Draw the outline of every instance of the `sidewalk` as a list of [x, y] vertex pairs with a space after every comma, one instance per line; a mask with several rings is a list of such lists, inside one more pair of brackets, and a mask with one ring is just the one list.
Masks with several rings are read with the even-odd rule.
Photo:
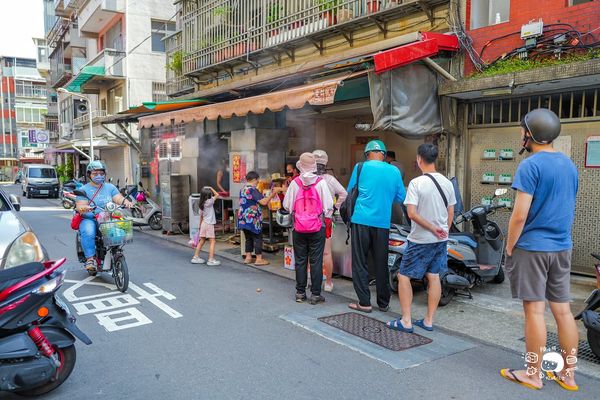
[[[440, 308], [436, 316], [436, 324], [460, 336], [467, 336], [488, 343], [492, 343], [514, 351], [520, 354], [524, 352], [522, 306], [520, 301], [511, 298], [509, 283], [507, 279], [503, 284], [487, 284], [473, 289], [473, 299], [456, 296], [448, 306]], [[572, 309], [574, 313], [583, 308], [584, 301], [595, 286], [595, 280], [577, 277], [572, 278]], [[264, 258], [269, 261], [270, 265], [262, 267], [249, 266], [295, 281], [295, 272], [283, 268], [283, 251], [275, 253], [263, 253]], [[240, 251], [240, 246], [217, 239], [216, 252], [217, 257], [242, 264], [243, 258]], [[356, 299], [352, 281], [342, 277], [334, 277], [334, 294], [352, 300]], [[143, 233], [184, 246], [189, 249], [191, 259], [193, 251], [187, 244], [189, 239], [187, 235], [164, 235], [159, 231], [154, 231], [144, 228]], [[415, 288], [413, 311], [415, 318], [425, 314], [427, 303], [426, 293]], [[600, 378], [600, 365], [580, 359], [578, 363], [579, 371], [588, 375]], [[392, 296], [390, 319], [395, 318], [400, 311], [397, 295]], [[554, 334], [557, 330], [551, 314], [547, 309], [546, 316], [548, 332]], [[582, 323], [578, 322], [580, 330], [580, 340], [586, 341], [586, 332]], [[506, 367], [520, 367], [521, 360], [516, 355], [514, 365]], [[293, 299], [294, 287], [290, 283], [290, 299]], [[372, 292], [374, 302], [375, 287]]]

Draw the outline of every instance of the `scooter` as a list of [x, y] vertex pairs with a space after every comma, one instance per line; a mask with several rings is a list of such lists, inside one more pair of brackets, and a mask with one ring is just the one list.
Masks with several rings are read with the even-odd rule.
[[[442, 287], [442, 295], [439, 305], [444, 306], [450, 303], [456, 294], [472, 298], [471, 289], [477, 285], [490, 282], [497, 283], [502, 283], [505, 278], [502, 263], [504, 258], [505, 238], [497, 223], [489, 220], [488, 216], [492, 214], [498, 209], [506, 207], [505, 203], [495, 205], [477, 205], [467, 212], [460, 213], [456, 218], [448, 238], [448, 270], [440, 276]], [[410, 227], [395, 225], [391, 225], [389, 243], [388, 266], [390, 270], [390, 284], [392, 289], [397, 289], [398, 285], [397, 276], [402, 258], [407, 246]], [[465, 222], [471, 222], [473, 233], [460, 232], [456, 226]], [[507, 189], [497, 189], [494, 198], [507, 194]]]
[[134, 226], [150, 226], [151, 229], [156, 230], [162, 230], [162, 211], [161, 207], [147, 196], [147, 192], [143, 186], [142, 182], [137, 183], [141, 189], [134, 188], [125, 196], [135, 205], [131, 210], [131, 219], [133, 220]]
[[599, 261], [595, 266], [595, 270], [597, 282], [597, 287], [588, 297], [585, 302], [587, 306], [574, 318], [577, 320], [582, 320], [587, 330], [587, 335], [588, 343], [592, 352], [600, 359], [600, 254], [592, 254], [593, 257]]
[[79, 181], [73, 179], [63, 184], [60, 194], [62, 206], [66, 209], [71, 209], [75, 208], [77, 196], [72, 192], [76, 189], [80, 189], [79, 188], [84, 185]]
[[76, 362], [75, 337], [88, 345], [92, 342], [76, 325], [67, 305], [63, 302], [57, 293], [64, 280], [65, 272], [58, 272], [58, 268], [62, 266], [67, 259], [63, 259], [41, 263], [30, 263], [0, 271], [0, 391], [6, 391], [28, 396], [38, 396], [49, 392], [60, 386], [69, 376], [73, 370]]
[[[127, 289], [129, 284], [129, 276], [127, 263], [123, 251], [124, 245], [133, 241], [133, 237], [132, 220], [121, 217], [116, 211], [125, 207], [123, 206], [117, 206], [114, 202], [107, 203], [103, 212], [96, 216], [95, 222], [97, 225], [95, 242], [97, 270], [88, 270], [88, 274], [95, 277], [98, 273], [105, 272], [109, 272], [112, 276], [118, 290], [124, 293]], [[81, 244], [81, 240], [79, 231], [77, 231], [76, 238], [76, 247], [78, 258], [81, 263], [85, 263], [86, 259]], [[87, 197], [84, 191], [75, 190], [75, 195], [83, 197]], [[105, 269], [105, 258], [108, 253], [110, 256], [110, 265]], [[95, 209], [97, 208], [91, 201], [90, 208]]]

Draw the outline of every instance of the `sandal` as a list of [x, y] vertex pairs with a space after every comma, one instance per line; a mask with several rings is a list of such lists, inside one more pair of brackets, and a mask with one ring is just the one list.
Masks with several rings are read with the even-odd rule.
[[424, 320], [425, 319], [422, 319], [414, 321], [413, 320], [413, 324], [427, 331], [431, 332], [434, 330], [433, 327], [434, 326], [429, 326], [425, 325]]
[[393, 320], [386, 323], [386, 326], [391, 329], [394, 330], [406, 333], [411, 333], [415, 332], [413, 327], [409, 328], [404, 327], [402, 323], [401, 318], [398, 319], [394, 320]]
[[243, 264], [244, 264], [248, 265], [253, 263], [253, 261], [251, 258], [250, 260], [244, 259]]
[[350, 309], [361, 312], [366, 313], [371, 313], [372, 311], [372, 307], [368, 307], [362, 306], [358, 303], [350, 303], [348, 306]]
[[254, 263], [254, 266], [265, 266], [270, 264], [270, 262], [265, 260], [260, 260], [262, 261], [258, 261]]
[[567, 384], [559, 377], [552, 371], [546, 371], [546, 374], [549, 379], [553, 380], [558, 384], [564, 389], [568, 391], [578, 391], [580, 386], [576, 385], [569, 385]]
[[501, 376], [506, 379], [510, 381], [518, 384], [524, 387], [534, 390], [540, 390], [541, 388], [535, 386], [528, 383], [524, 382], [517, 378], [517, 377], [514, 373], [515, 369], [502, 369], [500, 372]]

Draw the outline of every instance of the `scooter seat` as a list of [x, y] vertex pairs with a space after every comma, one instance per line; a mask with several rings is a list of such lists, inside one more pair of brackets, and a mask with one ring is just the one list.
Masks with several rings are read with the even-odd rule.
[[44, 267], [41, 263], [33, 262], [18, 266], [13, 268], [5, 269], [0, 271], [0, 292], [12, 286], [27, 277], [32, 276], [44, 270]]
[[455, 240], [462, 244], [464, 244], [473, 248], [477, 248], [478, 246], [477, 242], [474, 239], [474, 238], [466, 234], [450, 234], [449, 236], [450, 238]]

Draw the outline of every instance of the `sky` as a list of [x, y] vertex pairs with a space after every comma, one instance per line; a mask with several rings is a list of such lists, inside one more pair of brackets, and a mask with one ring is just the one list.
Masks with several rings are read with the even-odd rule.
[[36, 49], [32, 39], [34, 37], [44, 38], [43, 5], [43, 0], [0, 0], [0, 55], [7, 56], [36, 58]]

